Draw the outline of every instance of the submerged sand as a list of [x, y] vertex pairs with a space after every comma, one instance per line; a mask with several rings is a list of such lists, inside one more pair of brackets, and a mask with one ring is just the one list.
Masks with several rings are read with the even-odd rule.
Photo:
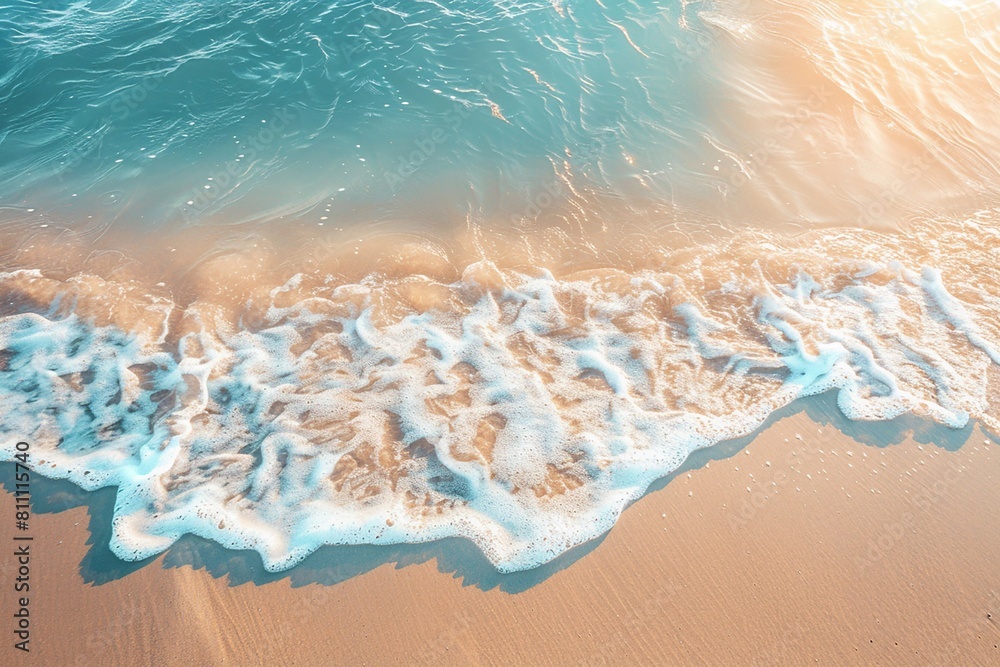
[[[753, 437], [707, 450], [625, 512], [606, 538], [577, 549], [543, 570], [500, 577], [459, 540], [421, 547], [326, 549], [288, 573], [264, 575], [254, 554], [228, 552], [200, 541], [182, 541], [162, 557], [138, 566], [105, 558], [109, 494], [74, 494], [69, 487], [35, 480], [36, 509], [69, 508], [33, 516], [31, 663], [44, 664], [526, 664], [987, 664], [1000, 659], [1000, 575], [993, 558], [1000, 550], [1000, 459], [994, 438], [975, 427], [953, 431], [908, 418], [879, 425], [846, 422], [826, 398], [795, 403]], [[12, 495], [3, 493], [4, 517], [13, 512]], [[1, 539], [11, 544], [11, 522], [3, 521]], [[22, 658], [5, 645], [4, 657]], [[5, 609], [14, 603], [8, 590]]]

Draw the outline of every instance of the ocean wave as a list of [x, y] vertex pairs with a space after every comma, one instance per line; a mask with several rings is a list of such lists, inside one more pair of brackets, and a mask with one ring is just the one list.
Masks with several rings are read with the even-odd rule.
[[974, 207], [993, 205], [998, 191], [996, 99], [1000, 85], [1000, 7], [995, 0], [973, 2], [720, 0], [697, 2], [560, 3], [550, 0], [422, 2], [210, 2], [145, 0], [72, 2], [13, 0], [0, 7], [0, 191], [0, 206], [81, 221], [94, 218], [125, 228], [306, 219], [355, 226], [403, 219], [439, 229], [461, 224], [470, 215], [489, 220], [521, 218], [532, 224], [538, 200], [559, 189], [546, 213], [575, 223], [608, 224], [606, 205], [625, 204], [638, 214], [668, 204], [697, 210], [733, 226], [784, 221], [890, 227], [915, 215], [926, 217], [950, 210], [955, 201], [980, 196]]
[[628, 504], [698, 449], [752, 432], [774, 411], [800, 397], [835, 390], [839, 407], [850, 419], [885, 420], [910, 412], [955, 428], [973, 419], [997, 430], [1000, 290], [995, 270], [1000, 248], [995, 211], [957, 221], [914, 224], [903, 236], [848, 230], [788, 238], [760, 231], [667, 254], [659, 267], [635, 272], [609, 268], [557, 276], [545, 269], [501, 268], [485, 260], [471, 265], [452, 283], [414, 275], [393, 278], [376, 273], [357, 283], [342, 283], [323, 273], [298, 273], [234, 311], [204, 298], [180, 306], [166, 285], [159, 288], [92, 275], [58, 278], [37, 270], [12, 271], [0, 276], [0, 438], [0, 460], [12, 460], [18, 440], [31, 441], [38, 473], [71, 480], [86, 489], [117, 486], [112, 551], [127, 560], [159, 554], [189, 532], [234, 548], [257, 549], [269, 571], [289, 568], [322, 545], [421, 542], [457, 535], [469, 538], [502, 572], [533, 568], [608, 530]]

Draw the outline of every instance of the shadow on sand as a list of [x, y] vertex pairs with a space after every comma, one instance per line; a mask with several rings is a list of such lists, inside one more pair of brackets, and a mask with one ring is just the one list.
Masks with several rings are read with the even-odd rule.
[[[465, 586], [476, 586], [484, 590], [498, 588], [508, 593], [517, 593], [529, 589], [586, 556], [604, 541], [606, 534], [570, 550], [551, 562], [532, 570], [500, 575], [470, 540], [451, 538], [430, 543], [380, 546], [330, 546], [322, 548], [290, 570], [278, 573], [267, 573], [257, 552], [230, 550], [208, 540], [188, 535], [179, 540], [164, 554], [164, 568], [190, 567], [207, 570], [215, 578], [228, 577], [229, 585], [235, 586], [250, 582], [259, 585], [287, 578], [293, 587], [315, 583], [333, 585], [387, 564], [393, 564], [397, 569], [435, 559], [439, 571], [461, 579]], [[744, 449], [763, 431], [781, 419], [803, 411], [820, 426], [832, 426], [848, 437], [870, 446], [885, 447], [901, 443], [907, 437], [951, 451], [959, 449], [972, 434], [972, 423], [961, 429], [951, 429], [912, 415], [906, 415], [887, 422], [851, 422], [837, 409], [835, 393], [820, 396], [802, 399], [772, 414], [764, 424], [751, 434], [696, 452], [677, 470], [652, 484], [646, 493], [658, 491], [666, 486], [677, 476], [702, 467], [709, 461], [727, 459]], [[64, 480], [52, 480], [32, 475], [32, 509], [35, 514], [55, 513], [86, 505], [89, 515], [89, 550], [80, 564], [80, 573], [85, 582], [99, 585], [122, 578], [154, 562], [156, 557], [136, 562], [121, 561], [109, 548], [116, 489], [107, 488], [89, 493]], [[13, 491], [13, 464], [4, 463], [1, 483], [9, 491]], [[987, 436], [1000, 445], [1000, 439], [987, 432]]]

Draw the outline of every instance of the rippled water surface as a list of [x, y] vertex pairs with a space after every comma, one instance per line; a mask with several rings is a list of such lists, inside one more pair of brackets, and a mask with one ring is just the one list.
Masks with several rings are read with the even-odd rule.
[[18, 440], [34, 442], [39, 469], [89, 488], [118, 486], [113, 549], [125, 559], [158, 554], [186, 531], [260, 553], [269, 569], [287, 568], [323, 544], [415, 542], [466, 535], [503, 571], [531, 568], [608, 529], [627, 505], [696, 449], [751, 432], [775, 410], [799, 397], [832, 390], [847, 417], [873, 421], [912, 412], [957, 428], [973, 420], [997, 428], [1000, 351], [1000, 4], [990, 1], [566, 1], [206, 2], [15, 1], [0, 2], [0, 452], [8, 460]]

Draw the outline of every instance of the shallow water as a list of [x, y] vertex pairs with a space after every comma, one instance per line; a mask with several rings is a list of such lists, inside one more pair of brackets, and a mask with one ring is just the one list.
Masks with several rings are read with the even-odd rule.
[[697, 449], [748, 433], [796, 397], [832, 390], [849, 419], [881, 420], [912, 412], [957, 428], [974, 419], [996, 429], [1000, 354], [1000, 177], [1000, 4], [993, 2], [543, 2], [257, 2], [236, 7], [191, 2], [50, 2], [0, 2], [0, 395], [0, 453], [9, 460], [19, 439], [33, 442], [39, 471], [91, 488], [118, 486], [113, 550], [129, 560], [159, 553], [186, 531], [261, 553], [268, 568], [286, 569], [323, 544], [420, 542], [458, 534], [472, 539], [501, 571], [530, 569], [609, 529], [625, 506]]

